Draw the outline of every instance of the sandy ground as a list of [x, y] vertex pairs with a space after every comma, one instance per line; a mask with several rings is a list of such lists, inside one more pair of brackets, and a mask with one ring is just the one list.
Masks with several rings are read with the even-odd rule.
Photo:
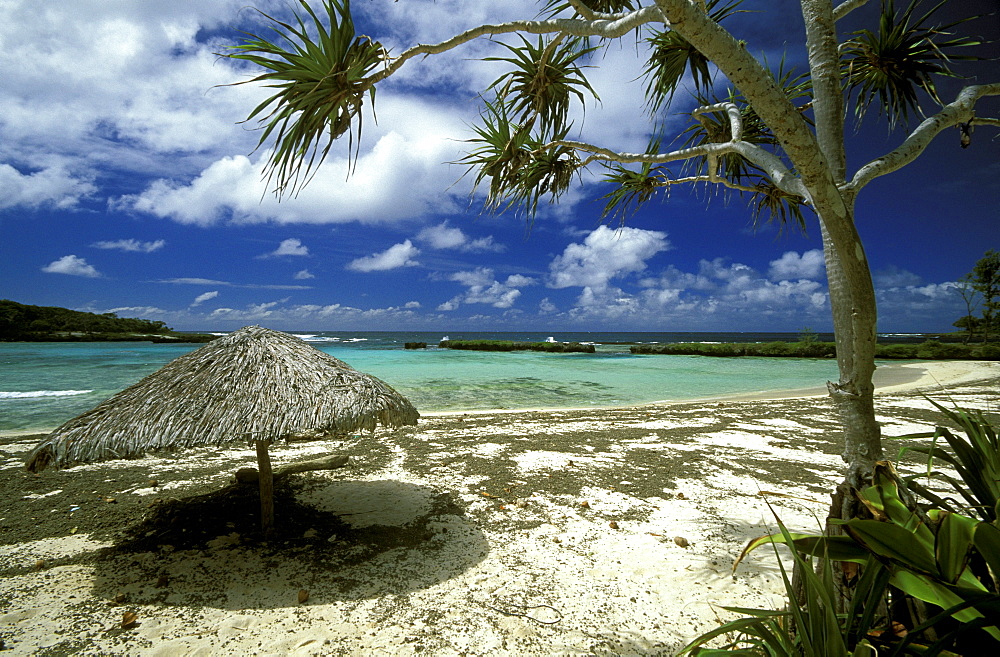
[[[231, 483], [234, 470], [255, 464], [253, 450], [208, 448], [181, 454], [88, 465], [33, 475], [22, 470], [22, 458], [39, 436], [0, 436], [0, 638], [7, 655], [109, 654], [120, 655], [640, 655], [673, 654], [691, 638], [732, 616], [720, 606], [780, 607], [784, 592], [774, 556], [762, 553], [730, 568], [742, 545], [775, 525], [767, 500], [790, 528], [817, 528], [840, 470], [837, 422], [825, 397], [760, 399], [736, 399], [609, 409], [446, 414], [422, 418], [418, 427], [354, 437], [343, 443], [310, 443], [273, 449], [276, 465], [332, 452], [351, 454], [352, 464], [341, 470], [295, 475], [277, 490], [278, 536], [266, 543], [257, 532], [255, 491]], [[1000, 367], [997, 363], [931, 363], [891, 367], [879, 372], [877, 410], [887, 438], [928, 429], [939, 417], [922, 396], [997, 413]], [[887, 454], [894, 455], [901, 441], [888, 439]], [[769, 490], [797, 497], [767, 496]], [[920, 465], [903, 461], [903, 471]]]

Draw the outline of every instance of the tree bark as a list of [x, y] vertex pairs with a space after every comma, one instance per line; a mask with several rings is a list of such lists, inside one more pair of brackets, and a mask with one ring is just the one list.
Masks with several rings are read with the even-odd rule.
[[[852, 208], [847, 217], [830, 221], [820, 216], [837, 353], [839, 376], [838, 382], [828, 382], [828, 388], [844, 429], [844, 450], [841, 456], [847, 465], [845, 484], [858, 489], [869, 483], [874, 464], [882, 459], [881, 430], [875, 418], [873, 378], [877, 323], [877, 311], [874, 290], [866, 257], [855, 227]], [[854, 516], [846, 506], [834, 517], [849, 518]], [[853, 253], [844, 247], [854, 242]], [[844, 502], [849, 505], [854, 502], [848, 497]]]

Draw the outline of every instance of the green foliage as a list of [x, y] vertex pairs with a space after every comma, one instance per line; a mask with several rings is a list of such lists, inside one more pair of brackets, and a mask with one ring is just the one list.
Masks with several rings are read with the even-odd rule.
[[[611, 185], [611, 190], [600, 198], [606, 201], [601, 218], [616, 217], [623, 225], [627, 216], [635, 212], [652, 197], [659, 188], [664, 187], [669, 190], [670, 179], [668, 169], [663, 166], [657, 166], [650, 162], [641, 163], [638, 172], [616, 163], [605, 164], [606, 172], [601, 181]], [[647, 154], [654, 154], [659, 151], [661, 141], [655, 137], [647, 147]]]
[[0, 340], [30, 340], [58, 333], [115, 334], [132, 333], [164, 335], [172, 331], [164, 322], [138, 319], [119, 318], [115, 313], [98, 314], [71, 310], [58, 307], [44, 307], [22, 304], [8, 300], [0, 300]]
[[[928, 456], [926, 475], [913, 475], [905, 478], [908, 487], [941, 509], [953, 512], [961, 511], [977, 515], [984, 521], [993, 522], [997, 520], [997, 508], [1000, 503], [1000, 441], [993, 427], [981, 411], [958, 408], [951, 410], [935, 402], [931, 401], [952, 424], [960, 428], [964, 435], [958, 435], [946, 426], [937, 426], [932, 433], [909, 434], [900, 438], [907, 439], [931, 439], [930, 445], [905, 446], [900, 449], [899, 458], [910, 451]], [[944, 498], [920, 482], [926, 478], [929, 486], [931, 477], [946, 482], [964, 499], [965, 508]], [[935, 458], [954, 468], [960, 477], [961, 482], [932, 467]], [[938, 444], [942, 438], [947, 447]]]
[[[632, 0], [581, 0], [582, 4], [593, 11], [603, 13], [616, 13], [624, 11], [629, 11], [635, 9], [635, 2]], [[547, 15], [554, 15], [564, 10], [572, 8], [572, 5], [564, 0], [547, 0], [543, 13]]]
[[583, 344], [576, 342], [563, 343], [557, 342], [534, 342], [530, 343], [498, 340], [446, 340], [439, 343], [440, 348], [467, 350], [508, 352], [513, 351], [536, 351], [554, 353], [595, 353], [595, 348], [593, 344]]
[[756, 343], [681, 343], [646, 345], [635, 345], [629, 348], [635, 354], [668, 355], [697, 355], [723, 357], [754, 356], [767, 357], [789, 357], [830, 358], [836, 355], [835, 343], [820, 342], [815, 340], [792, 343], [782, 342]]
[[982, 321], [983, 341], [988, 342], [995, 317], [1000, 308], [1000, 253], [991, 249], [976, 263], [971, 274], [971, 287], [982, 296], [982, 304], [983, 312]]
[[[712, 74], [709, 60], [676, 32], [671, 30], [658, 31], [646, 40], [650, 53], [649, 58], [643, 72], [647, 80], [645, 94], [651, 115], [657, 113], [664, 103], [671, 101], [687, 69], [691, 74], [696, 91], [704, 93], [712, 88]], [[721, 22], [729, 16], [735, 13], [742, 0], [708, 0], [706, 6], [709, 16], [717, 22]]]
[[818, 333], [809, 327], [804, 327], [800, 332], [799, 336], [800, 342], [807, 343], [812, 343], [818, 341]]
[[[763, 218], [777, 221], [781, 226], [791, 222], [804, 229], [805, 224], [803, 199], [786, 193], [776, 187], [762, 170], [737, 153], [727, 153], [719, 158], [719, 175], [736, 184], [754, 188], [754, 192], [740, 191], [740, 195], [749, 198], [753, 219], [756, 224]], [[778, 142], [772, 131], [737, 89], [728, 88], [723, 98], [711, 91], [699, 92], [694, 95], [698, 106], [714, 105], [724, 102], [734, 103], [740, 110], [743, 127], [742, 141], [765, 147], [776, 147]], [[732, 129], [728, 116], [722, 112], [703, 112], [691, 115], [694, 121], [681, 133], [684, 137], [683, 147], [688, 148], [709, 144], [729, 142], [732, 138]], [[795, 75], [791, 69], [787, 70], [782, 59], [775, 75], [775, 81], [785, 92], [790, 101], [795, 104], [811, 97], [811, 81], [806, 74]], [[685, 173], [705, 174], [709, 163], [706, 157], [690, 159], [685, 164]]]
[[263, 131], [258, 144], [259, 149], [274, 135], [274, 150], [268, 163], [267, 176], [279, 198], [287, 192], [296, 193], [312, 178], [314, 168], [325, 159], [334, 141], [345, 134], [349, 134], [349, 154], [356, 156], [360, 138], [364, 97], [369, 94], [373, 103], [375, 89], [366, 77], [388, 58], [388, 52], [380, 44], [364, 36], [356, 37], [349, 0], [326, 0], [326, 22], [319, 17], [305, 0], [298, 0], [299, 6], [308, 16], [311, 27], [317, 34], [314, 39], [302, 15], [295, 13], [296, 27], [258, 10], [279, 38], [279, 44], [253, 34], [223, 56], [249, 61], [268, 71], [253, 78], [236, 84], [260, 83], [279, 90], [249, 113], [246, 121], [257, 120]]
[[[482, 125], [472, 127], [477, 136], [467, 141], [478, 146], [459, 162], [468, 165], [468, 172], [477, 171], [472, 185], [476, 188], [487, 180], [489, 185], [485, 206], [488, 211], [497, 212], [520, 205], [533, 215], [542, 196], [549, 194], [554, 200], [569, 189], [574, 174], [580, 166], [580, 161], [574, 150], [563, 146], [545, 148], [545, 142], [532, 134], [530, 126], [522, 126], [511, 121], [507, 107], [502, 103], [485, 102], [485, 110], [481, 113]], [[566, 133], [558, 133], [555, 137], [561, 139]]]
[[595, 98], [599, 98], [582, 72], [577, 61], [597, 48], [581, 48], [579, 40], [571, 39], [561, 43], [556, 38], [546, 43], [540, 35], [536, 44], [521, 36], [522, 43], [520, 47], [499, 43], [513, 54], [509, 57], [486, 57], [484, 61], [506, 62], [512, 67], [489, 86], [496, 92], [497, 103], [504, 103], [511, 114], [517, 120], [530, 126], [538, 116], [540, 132], [561, 131], [565, 128], [571, 97], [575, 96], [582, 104], [585, 99], [584, 90]]
[[[836, 345], [832, 342], [821, 342], [806, 335], [797, 342], [743, 343], [677, 343], [634, 345], [629, 349], [636, 354], [685, 355], [697, 355], [726, 357], [747, 356], [828, 358], [836, 356]], [[919, 344], [899, 343], [876, 345], [875, 357], [879, 359], [895, 360], [1000, 360], [1000, 345], [986, 344], [943, 343], [936, 340], [929, 340]]]
[[[797, 614], [795, 639], [803, 650], [784, 654], [845, 655], [867, 639], [875, 643], [886, 641], [893, 654], [937, 654], [953, 642], [975, 641], [992, 646], [988, 650], [1000, 649], [1000, 596], [989, 569], [1000, 573], [1000, 530], [992, 523], [933, 508], [924, 516], [909, 509], [900, 496], [900, 480], [889, 463], [877, 464], [872, 486], [857, 492], [858, 498], [871, 513], [872, 519], [855, 518], [847, 521], [831, 521], [842, 526], [847, 536], [794, 534], [781, 527], [781, 532], [751, 540], [736, 562], [763, 545], [783, 544], [793, 547], [794, 558], [802, 566], [806, 557], [821, 558], [820, 574], [803, 572], [806, 586], [803, 609], [794, 604], [788, 613]], [[828, 651], [829, 643], [817, 642], [816, 623], [808, 618], [805, 625], [798, 619], [825, 603], [835, 590], [833, 581], [825, 576], [832, 560], [863, 565], [850, 611], [838, 618], [841, 635], [846, 637], [845, 650]], [[877, 640], [869, 631], [875, 621], [888, 628], [894, 619], [892, 605], [885, 608], [889, 615], [877, 620], [873, 614], [878, 601], [894, 590], [939, 607], [943, 612], [919, 622], [910, 619], [906, 639], [898, 639], [889, 632], [882, 632]], [[931, 646], [920, 634], [931, 627], [938, 641]], [[756, 650], [745, 654], [783, 654]], [[832, 624], [822, 640], [835, 633]], [[705, 643], [700, 636], [692, 645]]]
[[915, 19], [914, 14], [921, 0], [913, 0], [904, 11], [897, 11], [892, 0], [883, 0], [878, 29], [874, 31], [865, 29], [855, 32], [842, 48], [844, 71], [848, 92], [857, 94], [854, 113], [860, 118], [874, 102], [885, 115], [891, 128], [898, 122], [906, 122], [911, 112], [919, 112], [918, 90], [923, 90], [934, 101], [941, 105], [933, 76], [958, 77], [950, 69], [949, 62], [953, 60], [973, 60], [977, 57], [958, 54], [957, 49], [979, 45], [979, 41], [967, 37], [955, 36], [947, 30], [976, 17], [972, 17], [945, 25], [933, 25], [929, 23], [932, 17], [946, 2], [941, 1], [925, 14]]

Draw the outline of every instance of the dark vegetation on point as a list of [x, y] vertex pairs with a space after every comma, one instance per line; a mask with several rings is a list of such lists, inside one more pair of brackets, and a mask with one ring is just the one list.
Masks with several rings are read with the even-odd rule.
[[27, 305], [8, 300], [0, 300], [0, 341], [65, 342], [119, 341], [188, 342], [208, 342], [216, 336], [176, 333], [162, 321], [157, 321], [119, 317], [114, 313], [99, 314], [69, 310], [65, 308]]
[[439, 348], [485, 351], [537, 351], [555, 353], [595, 353], [594, 345], [575, 342], [564, 343], [556, 342], [520, 342], [496, 340], [446, 340], [439, 343]]
[[[685, 343], [638, 345], [630, 347], [631, 353], [646, 355], [696, 355], [726, 357], [746, 356], [779, 357], [832, 358], [836, 356], [835, 342], [800, 341], [795, 342], [741, 343]], [[875, 357], [879, 359], [974, 360], [1000, 360], [1000, 344], [973, 344], [943, 343], [936, 340], [928, 340], [919, 344], [880, 344], [876, 346]]]

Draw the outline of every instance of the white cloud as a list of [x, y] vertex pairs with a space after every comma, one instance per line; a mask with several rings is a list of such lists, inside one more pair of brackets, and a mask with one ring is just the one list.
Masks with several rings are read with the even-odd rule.
[[504, 282], [496, 281], [495, 272], [491, 269], [481, 267], [471, 271], [456, 272], [447, 278], [466, 286], [466, 291], [439, 305], [437, 310], [444, 311], [454, 311], [463, 303], [470, 304], [484, 304], [501, 309], [510, 309], [522, 294], [519, 288], [538, 284], [535, 279], [518, 274], [510, 275]]
[[316, 276], [309, 272], [308, 269], [305, 269], [295, 273], [293, 277], [296, 280], [304, 280], [316, 278], [314, 277]]
[[539, 283], [536, 279], [526, 276], [518, 274], [514, 274], [509, 276], [505, 282], [506, 285], [510, 287], [521, 287], [532, 286]]
[[267, 153], [260, 153], [255, 161], [241, 155], [220, 157], [187, 184], [164, 179], [153, 182], [144, 192], [116, 200], [115, 207], [148, 213], [187, 224], [208, 225], [224, 222], [240, 224], [270, 222], [281, 224], [300, 223], [322, 224], [352, 222], [370, 224], [391, 223], [432, 214], [459, 214], [465, 209], [469, 183], [455, 184], [463, 170], [444, 164], [461, 158], [463, 146], [454, 138], [465, 133], [464, 110], [437, 106], [427, 101], [391, 95], [378, 102], [378, 125], [369, 115], [365, 122], [364, 144], [374, 144], [362, 151], [349, 178], [345, 144], [336, 146], [309, 185], [296, 196], [278, 200], [267, 190], [264, 174]]
[[789, 251], [785, 253], [778, 259], [771, 262], [768, 275], [772, 281], [781, 281], [797, 279], [817, 279], [823, 276], [825, 268], [825, 263], [822, 249], [813, 249], [800, 254], [794, 251]]
[[626, 227], [614, 230], [602, 225], [588, 235], [582, 244], [576, 243], [568, 245], [562, 255], [556, 256], [550, 264], [549, 286], [555, 288], [578, 287], [604, 288], [614, 278], [645, 270], [648, 259], [660, 252], [671, 248], [666, 233]]
[[393, 246], [383, 252], [353, 260], [347, 265], [347, 269], [360, 272], [386, 271], [402, 267], [415, 266], [419, 264], [414, 258], [421, 252], [409, 239], [401, 243]]
[[559, 308], [547, 297], [542, 299], [539, 303], [539, 312], [542, 314], [551, 314], [557, 312]]
[[16, 207], [38, 208], [44, 206], [50, 206], [60, 209], [66, 209], [74, 207], [83, 199], [92, 195], [97, 189], [90, 179], [73, 176], [61, 167], [50, 167], [28, 174], [24, 174], [8, 164], [0, 163], [0, 188], [3, 192], [0, 196], [0, 210]]
[[67, 255], [49, 264], [42, 268], [43, 272], [95, 278], [102, 276], [95, 268], [87, 263], [85, 259], [77, 257], [76, 255]]
[[474, 270], [457, 272], [449, 276], [449, 280], [455, 281], [469, 287], [480, 286], [487, 286], [495, 282], [495, 274], [492, 269], [480, 267]]
[[144, 242], [133, 239], [125, 239], [114, 241], [100, 241], [90, 245], [94, 248], [112, 250], [119, 250], [127, 252], [150, 253], [154, 252], [162, 248], [166, 245], [166, 241], [161, 239], [159, 240]]
[[162, 279], [154, 282], [169, 284], [209, 286], [225, 286], [249, 289], [293, 290], [303, 290], [312, 289], [311, 286], [299, 285], [267, 284], [241, 284], [211, 279], [192, 277], [178, 277], [180, 278]]
[[308, 248], [302, 244], [301, 240], [294, 238], [290, 238], [282, 241], [275, 251], [263, 255], [260, 257], [308, 256], [309, 252]]
[[448, 226], [448, 221], [424, 229], [417, 235], [417, 239], [422, 241], [432, 248], [441, 250], [448, 249], [456, 249], [467, 252], [482, 251], [492, 251], [499, 252], [504, 250], [504, 246], [494, 243], [492, 236], [471, 240], [461, 229]]
[[194, 301], [192, 302], [191, 307], [195, 307], [205, 302], [218, 297], [220, 293], [217, 291], [211, 291], [202, 294], [196, 297]]
[[[167, 3], [109, 3], [104, 0], [82, 0], [47, 5], [42, 14], [33, 0], [5, 0], [0, 35], [7, 56], [0, 60], [0, 104], [4, 109], [4, 120], [0, 127], [0, 161], [19, 162], [30, 168], [43, 169], [57, 159], [88, 181], [88, 173], [109, 164], [123, 170], [176, 172], [178, 164], [186, 168], [185, 159], [213, 150], [231, 149], [235, 143], [241, 151], [252, 143], [253, 137], [235, 123], [265, 95], [267, 91], [249, 86], [214, 88], [239, 79], [236, 65], [219, 61], [215, 53], [223, 45], [218, 42], [197, 42], [198, 33], [240, 22], [241, 1], [230, 0], [208, 3], [183, 0]], [[154, 154], [171, 154], [168, 159]]]
[[922, 281], [921, 277], [913, 273], [895, 266], [890, 266], [872, 273], [874, 285], [879, 288], [902, 288], [915, 286], [919, 285]]
[[451, 249], [458, 248], [466, 244], [468, 239], [461, 229], [449, 227], [446, 221], [442, 223], [431, 227], [423, 229], [416, 238], [425, 242], [431, 247], [435, 249]]

